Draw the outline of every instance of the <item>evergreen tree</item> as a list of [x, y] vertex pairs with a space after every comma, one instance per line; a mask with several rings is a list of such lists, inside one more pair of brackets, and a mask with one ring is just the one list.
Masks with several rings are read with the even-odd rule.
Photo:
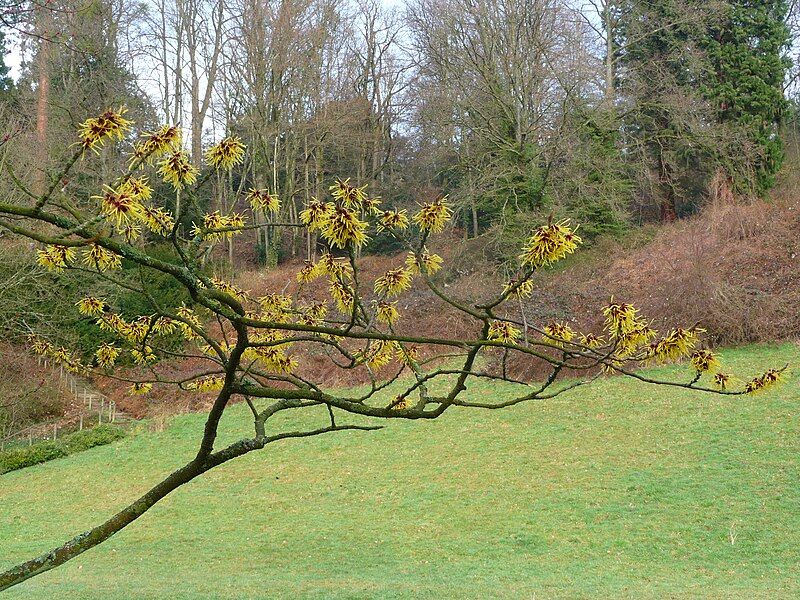
[[6, 44], [6, 37], [5, 32], [0, 29], [0, 97], [5, 97], [13, 88], [14, 83], [9, 75], [10, 67], [5, 64], [5, 57], [7, 53]]
[[639, 178], [639, 195], [646, 209], [655, 208], [662, 221], [673, 220], [688, 210], [694, 199], [702, 192], [704, 175], [697, 171], [698, 156], [705, 148], [714, 146], [707, 141], [710, 133], [708, 126], [714, 117], [705, 113], [705, 102], [699, 92], [699, 82], [706, 69], [703, 55], [698, 46], [705, 12], [698, 0], [662, 0], [654, 1], [628, 0], [617, 4], [619, 24], [615, 33], [620, 62], [619, 79], [620, 95], [627, 100], [630, 107], [624, 114], [625, 142]]
[[733, 0], [725, 3], [714, 19], [710, 20], [703, 46], [710, 68], [702, 91], [715, 108], [718, 121], [739, 128], [749, 143], [744, 154], [750, 164], [747, 175], [752, 178], [752, 188], [761, 194], [774, 184], [774, 176], [782, 163], [783, 152], [779, 129], [787, 106], [783, 91], [783, 84], [790, 62], [786, 54], [790, 44], [790, 33], [786, 23], [788, 8], [786, 0]]
[[772, 185], [783, 158], [779, 129], [786, 107], [782, 86], [789, 63], [786, 56], [790, 38], [786, 22], [788, 8], [785, 0], [723, 0], [711, 3], [694, 0], [620, 1], [620, 19], [615, 46], [621, 49], [620, 89], [632, 106], [626, 117], [627, 142], [643, 165], [640, 195], [660, 208], [661, 219], [668, 220], [694, 209], [720, 170], [738, 191], [765, 193]]

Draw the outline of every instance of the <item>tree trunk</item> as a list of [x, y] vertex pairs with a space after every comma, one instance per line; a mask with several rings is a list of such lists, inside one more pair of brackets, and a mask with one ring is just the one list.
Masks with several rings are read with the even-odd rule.
[[611, 7], [611, 0], [606, 0], [603, 12], [604, 28], [606, 36], [605, 78], [605, 89], [604, 100], [608, 107], [613, 107], [615, 103], [615, 98], [614, 81], [615, 77], [614, 68], [614, 27], [612, 19]]
[[37, 95], [37, 141], [38, 145], [37, 152], [37, 166], [34, 185], [34, 192], [38, 195], [44, 194], [47, 186], [46, 178], [47, 166], [49, 160], [48, 145], [48, 112], [50, 89], [50, 48], [51, 44], [46, 38], [42, 37], [38, 58], [39, 80]]
[[18, 565], [0, 574], [0, 592], [20, 583], [32, 577], [59, 566], [108, 539], [131, 523], [172, 491], [193, 479], [211, 467], [194, 461], [175, 471], [137, 500], [100, 525], [75, 537], [64, 544], [38, 557]]

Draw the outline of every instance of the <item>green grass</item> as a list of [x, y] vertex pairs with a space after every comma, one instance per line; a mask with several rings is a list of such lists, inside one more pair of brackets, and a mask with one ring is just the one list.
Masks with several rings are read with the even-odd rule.
[[[178, 490], [114, 539], [64, 566], [13, 588], [8, 599], [192, 598], [800, 598], [800, 432], [797, 385], [791, 381], [766, 396], [725, 398], [645, 385], [614, 378], [546, 403], [532, 403], [504, 411], [455, 410], [433, 423], [392, 422], [381, 432], [349, 432], [277, 444], [227, 465]], [[30, 557], [94, 524], [127, 503], [193, 454], [203, 415], [179, 416], [162, 434], [143, 433], [109, 445], [0, 477], [0, 568]], [[725, 351], [724, 361], [741, 372], [752, 375], [770, 366], [800, 363], [800, 347], [786, 344]], [[230, 441], [246, 424], [247, 412], [236, 405], [223, 421], [223, 438]], [[471, 388], [470, 394], [501, 394], [503, 389], [487, 385]]]

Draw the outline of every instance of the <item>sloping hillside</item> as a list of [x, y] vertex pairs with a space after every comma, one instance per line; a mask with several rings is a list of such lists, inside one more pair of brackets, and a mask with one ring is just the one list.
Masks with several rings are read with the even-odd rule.
[[[503, 411], [476, 412], [456, 409], [434, 422], [392, 422], [382, 431], [346, 433], [277, 444], [223, 466], [176, 492], [106, 544], [9, 592], [8, 599], [98, 600], [108, 598], [268, 598], [796, 598], [800, 593], [800, 547], [797, 543], [800, 439], [796, 388], [789, 383], [761, 396], [722, 398], [642, 385], [619, 378], [608, 378], [572, 394]], [[204, 416], [190, 414], [176, 417], [164, 432], [135, 434], [120, 442], [1, 477], [0, 568], [38, 553], [113, 513], [194, 454]], [[751, 347], [723, 352], [724, 362], [746, 376], [776, 364], [800, 362], [800, 348], [787, 343], [779, 347]], [[222, 421], [222, 443], [251, 433], [246, 406], [233, 406]], [[502, 395], [502, 386], [476, 383], [467, 393]], [[292, 429], [313, 425], [288, 412], [281, 425]]]
[[[775, 200], [740, 204], [712, 205], [695, 217], [664, 226], [634, 230], [628, 238], [603, 240], [577, 253], [555, 269], [536, 274], [534, 296], [524, 304], [532, 320], [540, 325], [552, 320], [566, 320], [576, 329], [583, 331], [599, 328], [601, 306], [612, 296], [635, 303], [658, 329], [701, 322], [710, 332], [710, 341], [718, 346], [796, 338], [800, 333], [800, 241], [800, 212], [797, 201]], [[446, 267], [436, 276], [438, 283], [450, 293], [471, 304], [496, 294], [504, 282], [504, 272], [487, 255], [492, 240], [488, 236], [474, 240], [446, 237], [431, 249], [444, 256]], [[421, 335], [475, 335], [477, 323], [443, 304], [419, 281], [398, 301], [402, 317], [397, 325], [398, 331]], [[209, 398], [202, 395], [183, 393], [174, 389], [156, 389], [150, 398], [130, 397], [116, 381], [98, 383], [128, 413], [139, 416], [161, 412], [173, 413], [202, 408]], [[255, 297], [276, 292], [292, 292], [296, 287], [295, 274], [303, 265], [298, 258], [271, 269], [251, 268], [237, 275], [236, 282]], [[358, 383], [358, 372], [348, 371], [343, 375], [324, 354], [305, 353], [300, 357], [304, 368], [312, 369], [319, 379], [338, 385]], [[363, 287], [369, 289], [373, 281], [387, 270], [403, 264], [406, 255], [364, 257], [360, 270]], [[172, 364], [173, 374], [190, 373], [203, 368], [198, 360]], [[325, 283], [320, 280], [309, 288], [319, 301], [326, 298]], [[535, 364], [518, 364], [521, 371], [532, 377], [539, 373]], [[512, 303], [508, 309], [512, 315], [517, 309]]]

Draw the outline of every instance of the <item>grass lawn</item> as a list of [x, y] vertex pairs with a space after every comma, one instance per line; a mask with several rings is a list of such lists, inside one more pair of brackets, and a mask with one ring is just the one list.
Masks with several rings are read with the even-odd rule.
[[[453, 410], [436, 422], [395, 422], [378, 432], [346, 432], [276, 444], [220, 468], [178, 490], [113, 539], [65, 565], [10, 590], [8, 599], [387, 598], [800, 598], [800, 388], [791, 380], [769, 394], [752, 397], [717, 397], [611, 378], [546, 403], [532, 403], [503, 411]], [[204, 415], [176, 417], [163, 433], [142, 433], [116, 443], [0, 477], [0, 569], [44, 551], [109, 516], [194, 454]], [[800, 347], [786, 344], [725, 351], [725, 364], [748, 376], [783, 363], [800, 364]], [[246, 426], [247, 411], [236, 405], [223, 420], [225, 442]], [[469, 394], [502, 394], [504, 388], [485, 384], [472, 387]]]

